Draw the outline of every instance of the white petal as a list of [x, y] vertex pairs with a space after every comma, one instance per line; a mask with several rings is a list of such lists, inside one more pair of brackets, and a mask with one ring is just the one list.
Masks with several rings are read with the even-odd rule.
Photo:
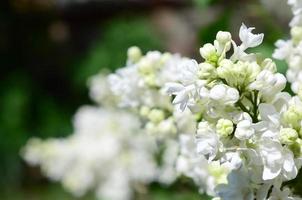
[[243, 42], [243, 43], [248, 41], [248, 29], [244, 23], [243, 22], [240, 28], [239, 35], [240, 40]]
[[185, 88], [182, 84], [178, 83], [166, 83], [165, 86], [165, 91], [169, 94], [175, 94], [185, 89]]
[[223, 85], [222, 84], [220, 85], [215, 85], [210, 91], [210, 98], [214, 99], [215, 100], [219, 100], [223, 99], [226, 94], [226, 92], [227, 88]]
[[262, 180], [270, 180], [275, 178], [280, 174], [281, 170], [281, 168], [272, 170], [273, 169], [266, 167], [268, 166], [264, 166], [263, 174], [262, 178], [264, 179]]
[[240, 39], [242, 42], [243, 50], [247, 49], [248, 48], [255, 47], [261, 44], [263, 40], [264, 34], [254, 34], [253, 35], [252, 30], [254, 30], [254, 27], [247, 28], [243, 23], [240, 28], [239, 35]]
[[175, 98], [174, 97], [173, 104], [178, 104], [184, 101], [188, 101], [188, 97], [189, 99], [187, 91], [184, 90], [184, 91], [179, 92]]

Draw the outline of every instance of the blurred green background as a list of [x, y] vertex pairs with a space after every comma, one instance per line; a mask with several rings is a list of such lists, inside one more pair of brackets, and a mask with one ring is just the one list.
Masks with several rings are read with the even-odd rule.
[[[41, 200], [60, 199], [64, 200], [75, 199], [63, 190], [59, 184], [49, 182], [40, 174], [39, 169], [28, 167], [21, 159], [19, 155], [20, 149], [30, 137], [36, 136], [41, 138], [56, 137], [63, 137], [72, 133], [71, 119], [76, 110], [80, 105], [93, 103], [89, 100], [86, 84], [87, 78], [101, 70], [106, 70], [110, 71], [123, 66], [126, 59], [126, 51], [129, 46], [137, 45], [145, 52], [153, 49], [176, 52], [201, 60], [198, 50], [202, 43], [213, 41], [218, 30], [227, 30], [233, 33], [236, 38], [242, 21], [248, 25], [257, 27], [256, 31], [265, 33], [264, 44], [257, 49], [270, 58], [274, 48], [274, 42], [280, 38], [286, 38], [289, 31], [287, 24], [291, 17], [290, 11], [284, 0], [143, 0], [12, 0], [0, 2], [0, 60], [1, 64], [0, 107], [0, 200], [23, 200], [32, 199]], [[197, 194], [196, 190], [185, 188], [186, 182], [163, 189], [156, 185], [152, 186], [147, 199], [153, 200], [178, 199], [195, 200], [204, 198]], [[285, 62], [278, 62], [279, 71], [284, 72], [286, 68]], [[81, 199], [95, 199], [92, 194]]]

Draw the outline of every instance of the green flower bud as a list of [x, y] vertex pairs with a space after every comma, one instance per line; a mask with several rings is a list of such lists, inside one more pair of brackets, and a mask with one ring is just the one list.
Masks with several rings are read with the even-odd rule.
[[216, 183], [219, 184], [227, 183], [227, 177], [228, 171], [225, 167], [220, 165], [219, 162], [215, 161], [217, 162], [213, 161], [215, 162], [211, 162], [208, 167], [209, 174], [214, 177]]
[[301, 106], [297, 106], [293, 105], [288, 108], [288, 109], [283, 115], [283, 122], [289, 125], [293, 128], [297, 130], [299, 130], [301, 126], [302, 114], [302, 108]]
[[227, 119], [219, 119], [216, 125], [216, 129], [217, 133], [223, 137], [227, 137], [227, 136], [231, 135], [234, 129], [232, 121]]
[[298, 138], [298, 134], [297, 131], [291, 128], [283, 128], [280, 130], [279, 137], [282, 144], [290, 145], [294, 143], [297, 139]]
[[203, 62], [204, 63], [200, 63], [199, 66], [200, 69], [198, 73], [198, 77], [202, 79], [204, 79], [215, 78], [216, 74], [216, 69], [213, 65], [209, 63]]
[[302, 39], [302, 27], [296, 26], [291, 29], [291, 33], [292, 39], [294, 43], [299, 43]]
[[266, 59], [262, 61], [261, 65], [262, 69], [265, 69], [270, 71], [274, 73], [278, 72], [277, 71], [277, 69], [276, 64], [271, 60], [273, 59], [267, 58]]
[[206, 44], [202, 47], [200, 49], [200, 53], [203, 58], [207, 61], [213, 62], [216, 63], [218, 59], [218, 55], [216, 53], [216, 49], [212, 44], [208, 43]]
[[217, 69], [217, 73], [220, 78], [226, 79], [230, 74], [234, 64], [233, 63], [232, 61], [227, 59], [223, 59], [220, 63], [219, 61], [219, 67]]
[[146, 75], [145, 74], [144, 79], [145, 82], [148, 86], [153, 87], [157, 86], [156, 79], [154, 74], [148, 74], [150, 75]]
[[154, 71], [152, 64], [148, 59], [141, 59], [139, 63], [138, 64], [138, 68], [140, 73], [144, 75], [153, 73]]
[[162, 122], [160, 121], [164, 120], [165, 116], [164, 112], [162, 110], [158, 109], [152, 109], [148, 115], [149, 120], [154, 123], [156, 124]]
[[302, 141], [299, 137], [294, 143], [289, 146], [290, 149], [293, 153], [296, 158], [299, 157], [301, 157], [301, 153]]
[[238, 61], [237, 63], [233, 64], [230, 60], [224, 59], [219, 63], [220, 67], [217, 68], [217, 72], [218, 76], [226, 80], [226, 81], [230, 86], [243, 89], [247, 87], [250, 83], [254, 81], [257, 75], [260, 73], [261, 69], [259, 65], [255, 62], [246, 62]]
[[169, 53], [164, 53], [161, 57], [159, 65], [161, 67], [171, 58], [171, 54]]
[[135, 63], [139, 61], [142, 56], [142, 52], [141, 51], [138, 47], [134, 46], [132, 47], [130, 47], [127, 52], [128, 58], [131, 62]]
[[238, 74], [239, 84], [245, 85], [245, 86], [249, 84], [253, 81], [254, 81], [258, 74], [260, 73], [261, 69], [259, 65], [255, 62], [238, 62], [239, 67]]
[[148, 122], [145, 127], [145, 128], [147, 131], [147, 133], [153, 135], [157, 133], [158, 131], [157, 127], [154, 123], [150, 122]]

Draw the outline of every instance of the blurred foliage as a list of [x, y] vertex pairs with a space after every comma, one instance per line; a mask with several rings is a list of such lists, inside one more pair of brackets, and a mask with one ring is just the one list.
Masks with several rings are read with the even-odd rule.
[[[71, 200], [75, 198], [65, 191], [63, 189], [60, 184], [42, 184], [38, 185], [34, 185], [30, 187], [26, 187], [21, 190], [11, 189], [5, 190], [7, 191], [2, 191], [3, 193], [1, 197], [2, 200], [29, 200], [27, 199], [34, 200]], [[77, 198], [75, 199], [81, 200], [91, 200], [95, 199], [93, 195], [91, 194], [81, 198]]]
[[223, 30], [229, 30], [229, 23], [231, 12], [231, 10], [227, 10], [227, 11], [222, 13], [216, 20], [201, 29], [200, 30], [198, 34], [199, 34], [199, 42], [200, 44], [211, 43], [215, 40], [217, 32]]
[[[25, 187], [22, 191], [13, 189], [8, 190], [4, 191], [1, 197], [1, 200], [29, 200], [27, 199], [34, 200], [71, 200], [75, 199], [80, 200], [94, 200], [95, 198], [94, 194], [91, 193], [83, 197], [75, 198], [65, 191], [63, 189], [60, 184], [47, 184], [43, 183], [45, 184], [36, 185], [29, 187]], [[170, 199], [177, 200], [209, 200], [210, 198], [204, 195], [199, 195], [196, 191], [188, 190], [177, 190], [174, 188], [163, 188], [158, 185], [151, 187], [151, 190], [146, 194], [141, 197], [138, 197], [138, 200], [172, 200]]]
[[84, 85], [88, 77], [95, 74], [100, 71], [100, 68], [109, 70], [113, 70], [124, 66], [126, 62], [127, 50], [130, 46], [137, 46], [141, 48], [145, 52], [149, 50], [163, 50], [160, 40], [146, 19], [137, 16], [134, 18], [116, 19], [107, 23], [107, 27], [103, 34], [103, 36], [92, 43], [92, 47], [89, 52], [81, 62], [75, 64], [74, 68], [77, 69], [72, 77], [77, 85]]
[[193, 0], [194, 5], [201, 8], [204, 8], [215, 2], [220, 1], [218, 0]]

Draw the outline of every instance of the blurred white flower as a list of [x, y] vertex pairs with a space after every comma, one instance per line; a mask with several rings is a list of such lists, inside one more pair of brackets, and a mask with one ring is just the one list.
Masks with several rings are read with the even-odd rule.
[[30, 140], [23, 150], [22, 154], [25, 160], [34, 165], [40, 165], [43, 172], [50, 178], [56, 181], [61, 181], [65, 189], [80, 197], [93, 188], [97, 188], [96, 192], [99, 198], [120, 199], [131, 199], [133, 191], [133, 184], [147, 184], [157, 179], [157, 165], [154, 156], [156, 150], [154, 140], [146, 135], [138, 134], [141, 125], [139, 121], [135, 116], [124, 111], [85, 106], [80, 108], [74, 119], [74, 133], [69, 137], [62, 139], [51, 139], [43, 141], [36, 139]]

